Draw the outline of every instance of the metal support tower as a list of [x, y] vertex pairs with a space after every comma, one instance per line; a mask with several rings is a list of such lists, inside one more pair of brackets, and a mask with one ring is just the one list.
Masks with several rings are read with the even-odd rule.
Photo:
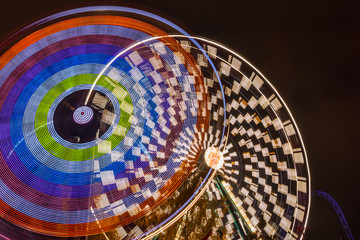
[[346, 235], [349, 240], [353, 240], [354, 239], [351, 232], [346, 220], [340, 208], [340, 207], [334, 198], [327, 193], [326, 193], [322, 191], [313, 191], [312, 195], [319, 196], [324, 198], [329, 202], [330, 202], [337, 214], [340, 220], [344, 231], [345, 231]]

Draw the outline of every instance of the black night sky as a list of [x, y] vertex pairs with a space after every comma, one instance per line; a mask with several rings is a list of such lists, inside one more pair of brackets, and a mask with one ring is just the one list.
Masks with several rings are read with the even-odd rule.
[[[259, 69], [273, 84], [289, 107], [302, 134], [308, 155], [312, 182], [312, 190], [322, 190], [332, 195], [341, 207], [355, 239], [360, 238], [360, 231], [358, 226], [360, 193], [359, 189], [360, 163], [359, 153], [360, 135], [360, 77], [359, 73], [360, 55], [360, 1], [264, 1], [220, 0], [216, 1], [186, 0], [138, 0], [133, 2], [148, 10], [152, 9], [189, 30], [193, 34], [203, 36], [224, 44], [237, 52]], [[121, 2], [107, 2], [56, 0], [46, 0], [10, 1], [1, 1], [0, 16], [0, 36], [4, 36], [19, 27], [52, 13], [74, 7], [93, 4], [121, 4]], [[313, 196], [308, 227], [305, 239], [339, 239], [339, 231], [341, 225], [333, 208], [327, 201]]]

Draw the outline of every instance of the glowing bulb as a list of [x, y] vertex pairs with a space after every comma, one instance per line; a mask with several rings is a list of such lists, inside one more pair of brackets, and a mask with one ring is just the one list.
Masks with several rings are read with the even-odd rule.
[[224, 162], [223, 154], [222, 153], [218, 148], [214, 147], [209, 147], [205, 152], [205, 161], [209, 167], [210, 167], [217, 170], [219, 169], [223, 166]]

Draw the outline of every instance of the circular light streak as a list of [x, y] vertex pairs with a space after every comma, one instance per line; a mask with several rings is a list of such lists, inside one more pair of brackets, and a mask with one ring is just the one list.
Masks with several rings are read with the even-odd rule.
[[73, 115], [73, 119], [76, 123], [81, 125], [89, 123], [92, 119], [94, 115], [94, 113], [92, 109], [90, 107], [86, 106], [80, 106], [74, 111]]
[[[25, 229], [39, 233], [55, 236], [80, 236], [96, 234], [129, 224], [141, 217], [163, 202], [184, 180], [197, 162], [189, 164], [183, 160], [188, 153], [184, 146], [173, 146], [173, 142], [180, 141], [190, 146], [194, 139], [194, 134], [201, 125], [207, 127], [208, 112], [198, 116], [197, 111], [205, 106], [204, 100], [198, 100], [196, 96], [206, 96], [202, 75], [196, 70], [195, 61], [171, 38], [142, 42], [146, 39], [167, 33], [155, 25], [162, 25], [161, 20], [149, 18], [154, 25], [135, 19], [121, 16], [124, 11], [133, 15], [132, 9], [119, 9], [118, 13], [101, 10], [101, 16], [89, 12], [81, 16], [75, 15], [63, 21], [53, 18], [51, 24], [42, 25], [46, 20], [35, 27], [32, 33], [24, 36], [2, 53], [3, 60], [0, 72], [5, 80], [2, 84], [1, 114], [5, 128], [1, 136], [9, 136], [0, 147], [1, 163], [9, 174], [1, 177], [2, 190], [0, 194], [3, 207], [0, 214], [4, 215], [10, 208], [12, 213], [5, 219]], [[112, 60], [113, 56], [137, 43], [136, 47]], [[76, 125], [71, 125], [69, 118], [73, 119]], [[64, 16], [71, 12], [63, 12]], [[10, 199], [20, 200], [15, 202]]]

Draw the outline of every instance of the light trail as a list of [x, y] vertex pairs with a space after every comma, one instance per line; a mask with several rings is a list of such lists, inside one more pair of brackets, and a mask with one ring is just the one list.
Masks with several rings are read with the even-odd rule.
[[[149, 38], [136, 43], [128, 47], [119, 53], [109, 61], [98, 75], [94, 81], [94, 82], [91, 87], [85, 101], [86, 106], [88, 102], [92, 92], [96, 84], [100, 78], [115, 60], [126, 53], [128, 51], [144, 43], [148, 42], [162, 38], [174, 38], [179, 37], [191, 39], [195, 39], [206, 40], [199, 37], [188, 36], [184, 35], [168, 35], [164, 36], [158, 36]], [[206, 52], [196, 41], [192, 41], [204, 55], [207, 59], [212, 67], [216, 76], [217, 77], [221, 92], [223, 100], [224, 116], [225, 121], [226, 119], [226, 108], [225, 97], [223, 87], [220, 78], [216, 69], [215, 66]], [[224, 124], [222, 133], [222, 137], [221, 140], [225, 139], [224, 138], [225, 130], [225, 124]]]

